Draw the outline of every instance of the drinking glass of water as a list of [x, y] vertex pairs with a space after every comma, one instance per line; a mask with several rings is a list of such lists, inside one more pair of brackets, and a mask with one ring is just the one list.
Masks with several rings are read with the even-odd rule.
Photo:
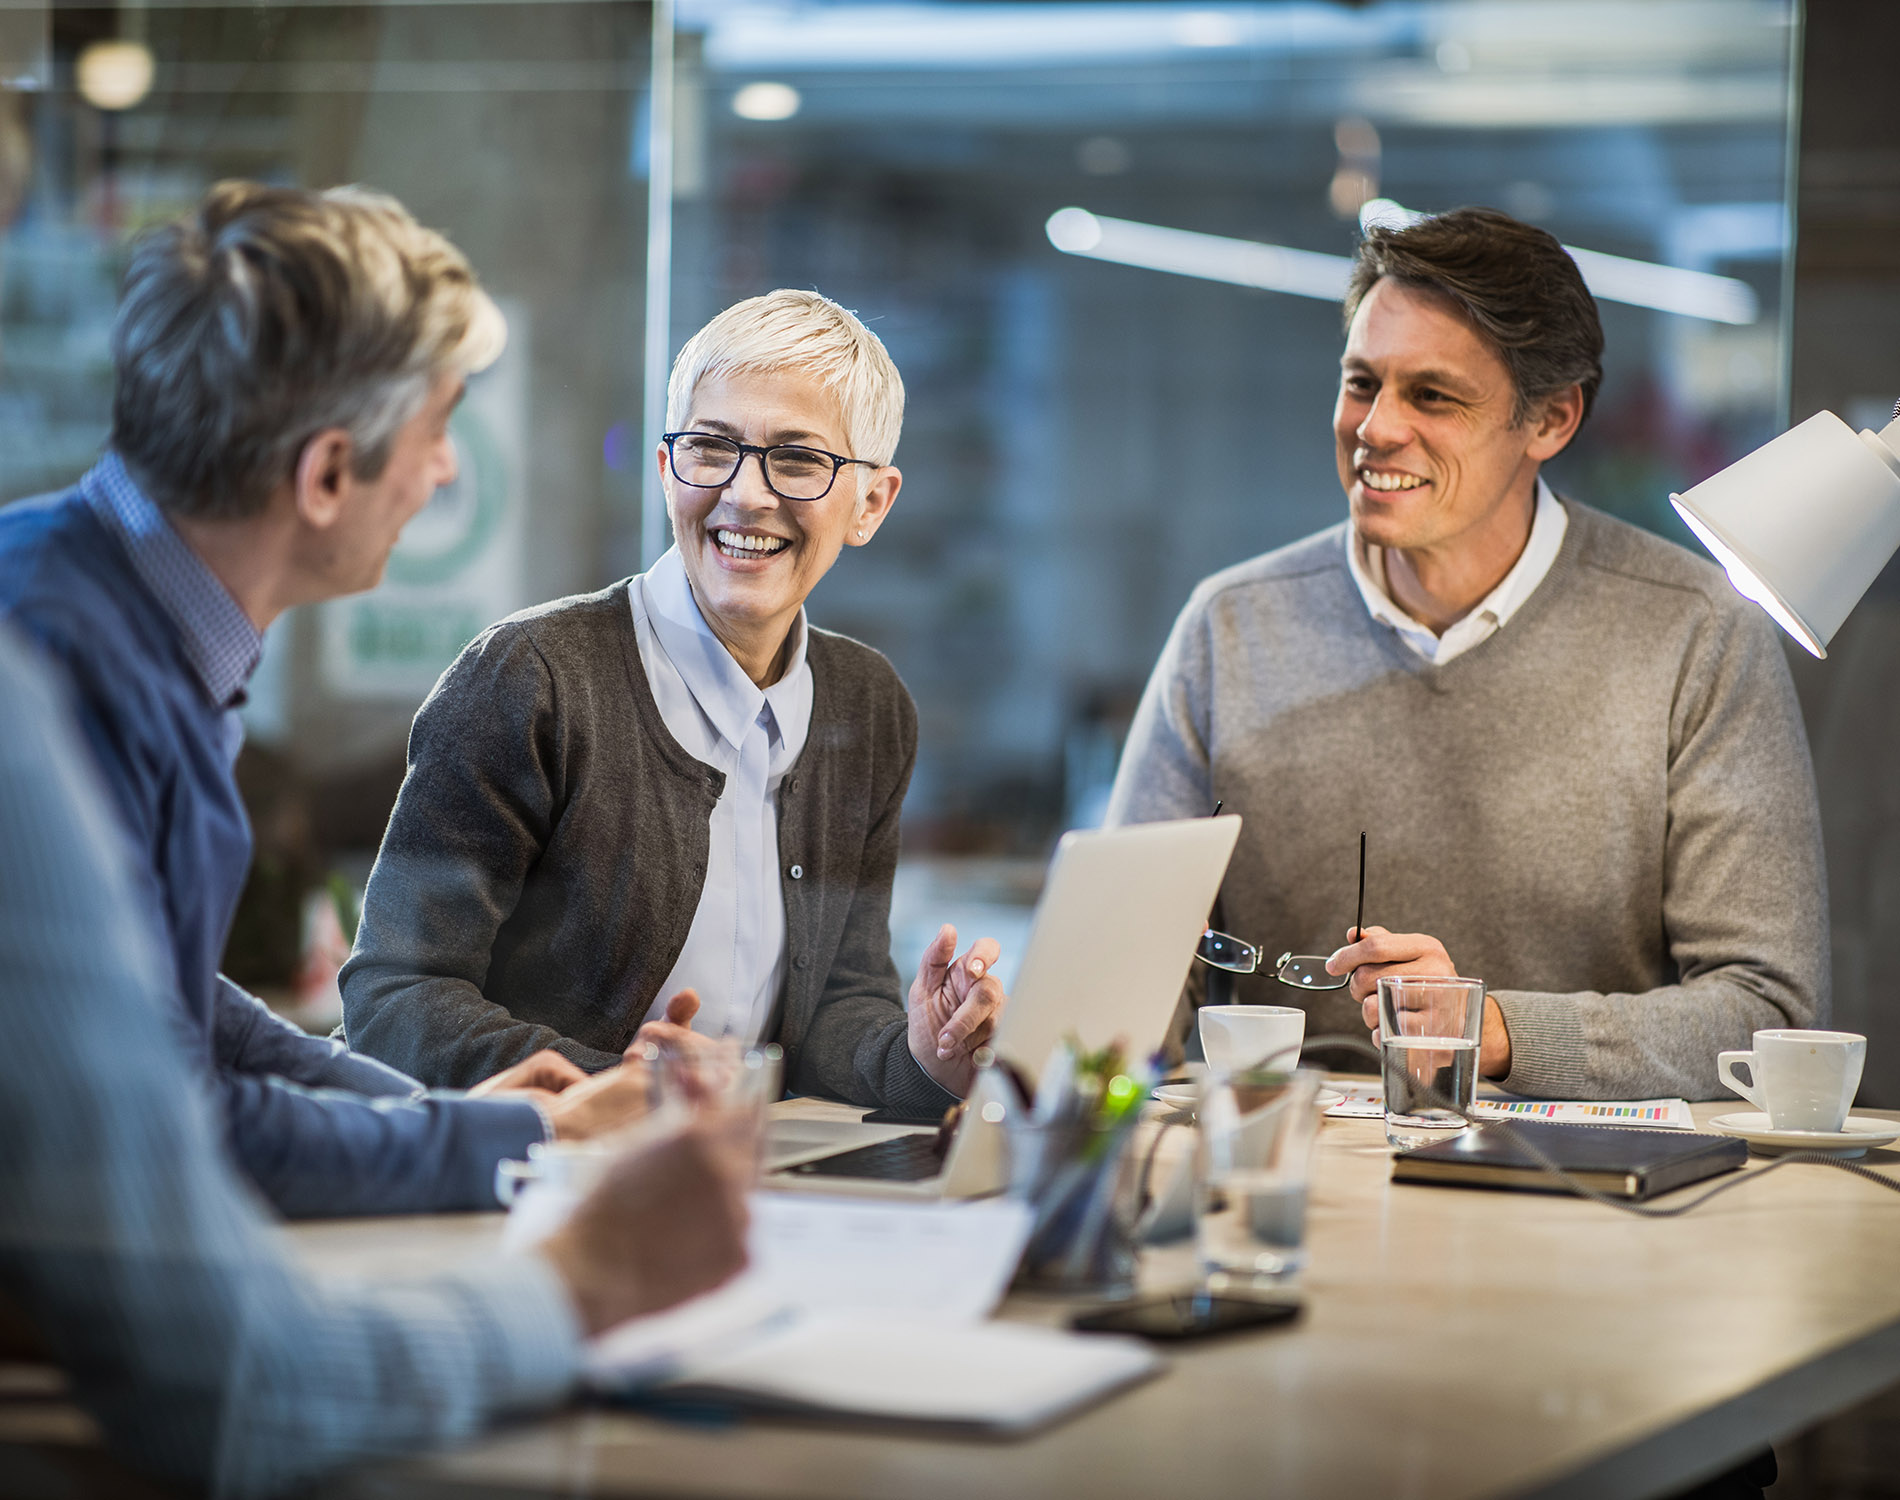
[[1323, 1073], [1318, 1069], [1245, 1068], [1228, 1074], [1208, 1074], [1197, 1107], [1199, 1133], [1196, 1204], [1197, 1253], [1205, 1285], [1209, 1291], [1242, 1296], [1278, 1286], [1304, 1265], [1306, 1204], [1312, 1149], [1322, 1115], [1316, 1100]]
[[1480, 979], [1419, 975], [1383, 977], [1378, 982], [1386, 1132], [1389, 1143], [1402, 1149], [1423, 1145], [1463, 1129], [1474, 1098], [1486, 986]]

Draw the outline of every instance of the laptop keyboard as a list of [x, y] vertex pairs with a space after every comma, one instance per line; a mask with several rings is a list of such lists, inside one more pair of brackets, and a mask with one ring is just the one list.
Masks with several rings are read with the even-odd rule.
[[833, 1176], [901, 1182], [918, 1182], [935, 1176], [941, 1171], [943, 1161], [935, 1132], [903, 1135], [787, 1168], [788, 1173], [815, 1176]]

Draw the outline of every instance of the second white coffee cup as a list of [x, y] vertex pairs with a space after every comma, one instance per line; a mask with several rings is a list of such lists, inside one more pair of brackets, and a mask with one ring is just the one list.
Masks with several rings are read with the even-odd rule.
[[1289, 1071], [1297, 1065], [1306, 1019], [1304, 1010], [1294, 1007], [1262, 1005], [1223, 1005], [1200, 1008], [1198, 1025], [1200, 1039], [1208, 1067], [1217, 1074], [1224, 1074], [1257, 1065]]
[[[1718, 1054], [1719, 1081], [1767, 1113], [1773, 1129], [1838, 1133], [1843, 1127], [1859, 1085], [1864, 1062], [1865, 1038], [1857, 1034], [1816, 1030], [1774, 1029], [1755, 1031], [1751, 1051], [1724, 1051]], [[1736, 1071], [1738, 1066], [1747, 1070], [1748, 1082], [1744, 1083]]]

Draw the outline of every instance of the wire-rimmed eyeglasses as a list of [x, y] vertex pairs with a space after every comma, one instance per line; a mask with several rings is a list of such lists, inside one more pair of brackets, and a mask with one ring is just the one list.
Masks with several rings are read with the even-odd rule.
[[767, 488], [783, 499], [809, 502], [823, 498], [832, 488], [838, 472], [847, 464], [877, 468], [881, 465], [806, 446], [785, 444], [762, 446], [743, 443], [719, 435], [694, 431], [663, 432], [673, 474], [681, 483], [698, 488], [722, 488], [734, 479], [747, 454], [757, 456]]
[[[1266, 966], [1263, 951], [1243, 940], [1210, 928], [1202, 934], [1195, 956], [1211, 967], [1238, 974], [1254, 974]], [[1343, 988], [1350, 983], [1350, 975], [1334, 975], [1326, 970], [1327, 955], [1300, 955], [1285, 952], [1271, 965], [1274, 978], [1280, 983], [1299, 990], [1316, 991]]]

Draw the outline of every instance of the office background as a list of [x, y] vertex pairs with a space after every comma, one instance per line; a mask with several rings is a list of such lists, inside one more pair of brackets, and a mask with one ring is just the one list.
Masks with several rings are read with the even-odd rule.
[[[108, 330], [128, 237], [228, 174], [310, 185], [359, 180], [391, 191], [465, 248], [511, 317], [515, 341], [457, 418], [464, 474], [410, 529], [382, 590], [280, 622], [255, 689], [243, 770], [260, 852], [230, 966], [314, 1022], [346, 919], [332, 893], [362, 879], [398, 782], [407, 720], [441, 667], [482, 624], [538, 599], [599, 586], [640, 567], [649, 185], [657, 139], [672, 174], [668, 352], [724, 304], [778, 285], [815, 286], [860, 311], [888, 344], [908, 383], [903, 498], [874, 547], [846, 557], [813, 597], [813, 618], [887, 651], [918, 699], [923, 729], [896, 914], [900, 951], [943, 914], [1015, 935], [1053, 837], [1097, 818], [1129, 712], [1171, 620], [1198, 577], [1339, 518], [1329, 425], [1340, 335], [1337, 303], [1064, 255], [1044, 227], [1062, 207], [1231, 238], [1346, 256], [1367, 198], [1427, 211], [1488, 202], [1549, 228], [1570, 245], [1742, 283], [1753, 313], [1727, 321], [1606, 301], [1607, 379], [1595, 418], [1552, 476], [1563, 491], [1680, 539], [1666, 499], [1821, 405], [1878, 426], [1900, 392], [1900, 136], [1881, 81], [1848, 85], [1896, 28], [1879, 5], [1758, 0], [1391, 0], [1386, 3], [847, 3], [681, 0], [674, 9], [673, 111], [657, 132], [649, 108], [651, 8], [628, 1], [44, 5], [0, 0], [0, 502], [67, 484], [99, 451], [109, 407]], [[1866, 1103], [1900, 1104], [1900, 980], [1875, 944], [1900, 926], [1900, 780], [1892, 754], [1900, 694], [1900, 582], [1889, 572], [1822, 663], [1796, 662], [1826, 809], [1835, 929], [1836, 1022], [1871, 1036]]]

